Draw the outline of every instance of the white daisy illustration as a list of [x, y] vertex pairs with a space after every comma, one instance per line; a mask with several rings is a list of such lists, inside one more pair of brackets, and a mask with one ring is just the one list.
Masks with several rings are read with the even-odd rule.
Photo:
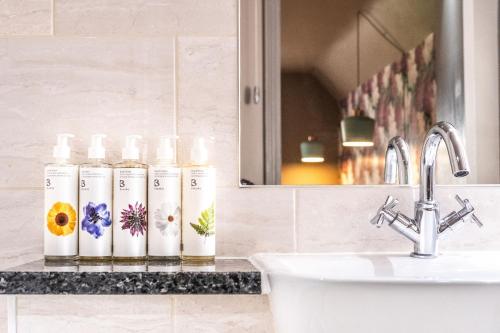
[[156, 210], [154, 214], [155, 222], [155, 226], [161, 231], [162, 235], [177, 236], [179, 233], [180, 207], [178, 206], [174, 207], [173, 205], [165, 203], [161, 205], [161, 208]]

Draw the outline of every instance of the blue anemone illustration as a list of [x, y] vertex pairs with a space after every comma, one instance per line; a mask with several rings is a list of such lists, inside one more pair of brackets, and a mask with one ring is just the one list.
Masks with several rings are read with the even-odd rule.
[[111, 215], [105, 203], [96, 204], [90, 201], [86, 206], [83, 207], [83, 211], [84, 217], [81, 222], [81, 229], [86, 231], [97, 239], [102, 236], [104, 232], [104, 228], [111, 226]]

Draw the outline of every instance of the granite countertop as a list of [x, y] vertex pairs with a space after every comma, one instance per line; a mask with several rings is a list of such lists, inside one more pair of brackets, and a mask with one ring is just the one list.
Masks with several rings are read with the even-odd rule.
[[101, 294], [105, 295], [118, 294], [261, 294], [261, 273], [247, 259], [216, 259], [214, 263], [207, 265], [198, 265], [167, 261], [163, 262], [150, 261], [136, 262], [64, 262], [52, 263], [41, 260], [32, 262], [0, 271], [0, 294]]

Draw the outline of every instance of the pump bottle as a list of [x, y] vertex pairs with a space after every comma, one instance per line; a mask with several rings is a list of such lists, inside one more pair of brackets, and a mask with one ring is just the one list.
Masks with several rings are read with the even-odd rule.
[[53, 260], [76, 259], [78, 252], [78, 166], [70, 162], [71, 151], [68, 140], [75, 136], [71, 134], [57, 134], [57, 144], [53, 149], [53, 155], [54, 161], [46, 165], [44, 171], [45, 186], [44, 197], [44, 255], [46, 260]]
[[162, 136], [156, 152], [156, 162], [149, 167], [148, 176], [148, 215], [149, 219], [148, 230], [148, 258], [161, 260], [170, 259], [180, 259], [181, 223], [181, 169], [176, 166], [176, 141], [174, 137]]
[[183, 202], [182, 217], [182, 259], [188, 261], [209, 262], [214, 260], [215, 256], [215, 193], [216, 189], [215, 176], [215, 168], [209, 164], [209, 156], [206, 142], [204, 138], [199, 137], [194, 140], [190, 152], [190, 163], [183, 168], [182, 183], [182, 198]]
[[106, 136], [102, 134], [96, 134], [91, 136], [91, 144], [88, 149], [88, 162], [80, 166], [79, 197], [80, 226], [79, 235], [79, 258], [82, 260], [110, 260], [112, 255], [112, 166], [105, 162], [105, 148], [103, 145], [103, 140]]
[[140, 151], [137, 145], [137, 141], [143, 138], [139, 135], [130, 135], [126, 137], [125, 147], [122, 150], [122, 161], [114, 165], [113, 178], [113, 247], [113, 257], [119, 260], [142, 260], [146, 258], [147, 222], [147, 165], [140, 162]]

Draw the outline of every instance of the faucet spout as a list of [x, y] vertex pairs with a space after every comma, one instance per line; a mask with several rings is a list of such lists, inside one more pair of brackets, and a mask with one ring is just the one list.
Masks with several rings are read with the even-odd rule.
[[427, 203], [434, 202], [435, 168], [437, 151], [442, 140], [445, 143], [448, 153], [453, 174], [456, 177], [464, 177], [468, 175], [470, 171], [465, 149], [458, 132], [454, 126], [447, 122], [442, 121], [438, 123], [428, 131], [422, 151], [420, 165], [420, 202]]
[[402, 137], [396, 136], [389, 141], [385, 157], [385, 161], [384, 180], [386, 184], [395, 184], [398, 178], [400, 184], [409, 184], [411, 180], [411, 159], [408, 145]]

